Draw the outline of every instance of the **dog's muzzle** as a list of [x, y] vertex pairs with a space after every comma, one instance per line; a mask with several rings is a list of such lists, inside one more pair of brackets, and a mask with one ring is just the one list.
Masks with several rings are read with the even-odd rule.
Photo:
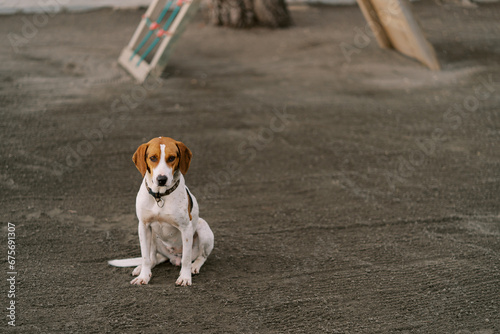
[[158, 186], [165, 186], [167, 182], [168, 178], [167, 176], [163, 175], [159, 175], [157, 178], [157, 182]]

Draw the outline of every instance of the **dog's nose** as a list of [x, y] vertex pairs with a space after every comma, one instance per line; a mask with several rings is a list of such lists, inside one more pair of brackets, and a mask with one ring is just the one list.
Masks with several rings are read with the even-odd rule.
[[164, 175], [159, 175], [157, 178], [157, 182], [159, 186], [164, 186], [166, 183], [168, 179], [168, 177]]

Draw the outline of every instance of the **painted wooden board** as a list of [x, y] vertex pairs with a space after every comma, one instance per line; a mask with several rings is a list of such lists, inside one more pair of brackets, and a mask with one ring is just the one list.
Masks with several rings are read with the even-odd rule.
[[187, 24], [197, 11], [199, 7], [201, 0], [153, 0], [147, 10], [128, 44], [123, 50], [119, 57], [118, 62], [122, 66], [140, 83], [144, 82], [149, 75], [160, 76], [165, 68], [172, 53], [176, 42], [185, 29]]
[[413, 15], [408, 0], [357, 0], [360, 7], [381, 48], [393, 48], [406, 55], [418, 60], [433, 70], [440, 70], [440, 65], [433, 47], [425, 38], [423, 30]]

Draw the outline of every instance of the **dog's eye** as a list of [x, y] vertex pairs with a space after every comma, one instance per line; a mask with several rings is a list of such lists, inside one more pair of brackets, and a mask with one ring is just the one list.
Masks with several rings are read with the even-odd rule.
[[167, 162], [169, 162], [169, 163], [174, 161], [176, 157], [174, 156], [170, 156], [169, 158], [168, 156]]
[[151, 156], [149, 159], [153, 162], [157, 162], [157, 157], [155, 156]]

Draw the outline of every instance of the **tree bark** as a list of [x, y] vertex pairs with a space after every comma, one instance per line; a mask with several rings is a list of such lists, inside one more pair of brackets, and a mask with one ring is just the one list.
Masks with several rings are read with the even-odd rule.
[[256, 25], [261, 25], [276, 28], [280, 28], [289, 26], [291, 22], [287, 6], [284, 0], [209, 0], [209, 14], [211, 23], [218, 25], [239, 28], [247, 28]]

